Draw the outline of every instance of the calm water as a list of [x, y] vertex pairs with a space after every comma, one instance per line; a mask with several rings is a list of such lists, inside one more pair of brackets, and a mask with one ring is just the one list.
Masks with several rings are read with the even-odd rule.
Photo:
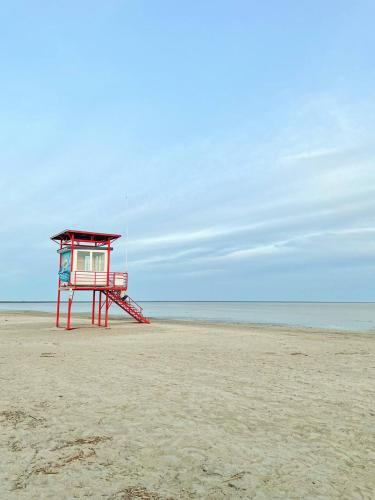
[[[198, 320], [221, 322], [230, 322], [286, 325], [360, 331], [375, 331], [375, 303], [317, 303], [285, 302], [140, 302], [147, 316], [151, 318], [167, 319]], [[51, 312], [55, 312], [55, 304], [46, 302], [32, 303], [14, 303], [0, 302], [0, 310], [25, 310]], [[75, 302], [73, 306], [73, 311], [90, 313], [90, 304]], [[122, 315], [122, 311], [112, 305], [111, 314]]]

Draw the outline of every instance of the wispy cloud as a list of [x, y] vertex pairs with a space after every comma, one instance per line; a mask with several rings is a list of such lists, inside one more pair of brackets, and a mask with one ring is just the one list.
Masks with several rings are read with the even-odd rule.
[[304, 160], [319, 159], [336, 154], [340, 151], [336, 148], [321, 148], [323, 149], [318, 149], [299, 152], [285, 155], [281, 159], [285, 161], [299, 161]]
[[[142, 297], [157, 297], [157, 293], [148, 294], [148, 278], [154, 278], [153, 290], [167, 290], [170, 297], [185, 284], [185, 279], [196, 283], [187, 289], [186, 297], [194, 298], [197, 287], [208, 295], [211, 289], [223, 290], [222, 275], [226, 275], [225, 289], [236, 289], [238, 283], [242, 283], [241, 296], [247, 298], [250, 280], [242, 280], [245, 273], [268, 272], [270, 290], [273, 282], [272, 273], [284, 274], [299, 262], [301, 277], [311, 276], [310, 268], [314, 263], [343, 262], [349, 267], [366, 261], [373, 250], [375, 210], [374, 198], [375, 194], [374, 141], [366, 135], [359, 134], [353, 117], [347, 112], [346, 120], [337, 118], [337, 122], [316, 126], [310, 121], [307, 128], [303, 112], [296, 122], [287, 124], [274, 134], [272, 140], [258, 137], [256, 146], [243, 131], [223, 139], [212, 135], [207, 141], [193, 142], [158, 151], [156, 160], [146, 154], [137, 158], [137, 169], [124, 168], [121, 156], [111, 159], [116, 165], [103, 187], [103, 172], [98, 161], [90, 168], [78, 169], [84, 157], [79, 148], [49, 161], [52, 170], [39, 169], [19, 179], [19, 191], [12, 190], [10, 172], [2, 178], [4, 184], [1, 205], [4, 216], [1, 232], [12, 241], [7, 251], [13, 253], [9, 268], [31, 270], [41, 276], [52, 274], [56, 264], [55, 247], [47, 242], [50, 235], [67, 226], [83, 229], [125, 232], [130, 225], [128, 247], [132, 283], [143, 282]], [[23, 285], [24, 275], [10, 272], [3, 277], [5, 287], [13, 285], [15, 293]], [[124, 270], [124, 239], [117, 246], [112, 261], [117, 270]], [[130, 209], [125, 208], [125, 192], [129, 193]], [[51, 278], [47, 284], [52, 291], [53, 282]], [[24, 241], [30, 242], [25, 252]], [[106, 156], [101, 151], [100, 162]], [[349, 142], [351, 128], [354, 133]]]
[[339, 230], [332, 230], [309, 233], [303, 234], [282, 240], [275, 241], [266, 245], [260, 245], [248, 248], [232, 251], [219, 257], [221, 259], [247, 259], [255, 257], [263, 257], [287, 252], [298, 251], [296, 244], [312, 240], [317, 240], [326, 238], [327, 236], [335, 238], [339, 241], [339, 237], [346, 236], [365, 235], [375, 235], [375, 227], [364, 227], [362, 228], [347, 228]]
[[172, 233], [159, 236], [135, 239], [130, 242], [131, 246], [136, 248], [143, 247], [153, 247], [157, 246], [162, 247], [172, 246], [180, 244], [187, 244], [201, 241], [210, 240], [233, 234], [244, 232], [261, 227], [264, 223], [257, 223], [255, 224], [231, 227], [229, 226], [211, 226], [195, 230], [187, 230], [183, 232]]
[[151, 255], [147, 257], [140, 259], [135, 259], [131, 261], [131, 268], [141, 268], [152, 266], [157, 266], [166, 263], [174, 265], [176, 261], [183, 261], [194, 256], [204, 253], [206, 249], [198, 248], [190, 248], [185, 250], [176, 252], [165, 252], [161, 255]]

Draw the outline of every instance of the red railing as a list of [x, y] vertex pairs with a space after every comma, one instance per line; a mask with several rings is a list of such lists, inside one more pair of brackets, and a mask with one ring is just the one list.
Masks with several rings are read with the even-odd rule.
[[109, 293], [109, 297], [116, 303], [121, 307], [126, 306], [124, 307], [128, 306], [135, 311], [140, 314], [143, 315], [143, 308], [129, 296], [127, 295], [121, 296], [121, 293], [119, 292], [114, 291]]
[[142, 314], [143, 314], [143, 308], [136, 302], [128, 296], [126, 300], [126, 302], [130, 303], [131, 306], [137, 311]]
[[104, 287], [123, 289], [127, 290], [128, 282], [128, 273], [120, 272], [104, 272], [82, 271], [76, 271], [71, 274], [71, 284], [75, 286], [90, 287]]

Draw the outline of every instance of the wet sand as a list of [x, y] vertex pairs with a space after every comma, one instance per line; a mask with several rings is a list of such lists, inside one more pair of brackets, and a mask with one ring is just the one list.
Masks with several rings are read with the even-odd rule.
[[286, 328], [189, 322], [155, 321], [150, 325], [140, 325], [124, 320], [112, 320], [109, 329], [92, 328], [82, 317], [74, 320], [85, 327], [68, 332], [54, 328], [52, 315], [39, 313], [0, 313], [0, 499], [69, 499], [76, 498], [131, 499], [271, 499], [375, 498], [375, 335]]

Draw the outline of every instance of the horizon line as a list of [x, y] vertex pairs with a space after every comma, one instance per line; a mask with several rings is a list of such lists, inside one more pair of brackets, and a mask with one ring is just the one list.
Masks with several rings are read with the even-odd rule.
[[[223, 303], [221, 302], [230, 303], [305, 303], [311, 303], [322, 304], [326, 303], [337, 304], [375, 304], [375, 300], [359, 300], [355, 301], [351, 300], [343, 300], [339, 301], [335, 300], [248, 300], [244, 299], [232, 300], [160, 300], [144, 300], [140, 299], [138, 302], [148, 303], [152, 302], [161, 303], [197, 303]], [[54, 300], [0, 300], [0, 304], [25, 304], [48, 303], [53, 304], [57, 302]], [[84, 303], [91, 304], [92, 301], [88, 300], [88, 301], [77, 300], [73, 303]], [[68, 303], [68, 301], [61, 301], [61, 303]]]

